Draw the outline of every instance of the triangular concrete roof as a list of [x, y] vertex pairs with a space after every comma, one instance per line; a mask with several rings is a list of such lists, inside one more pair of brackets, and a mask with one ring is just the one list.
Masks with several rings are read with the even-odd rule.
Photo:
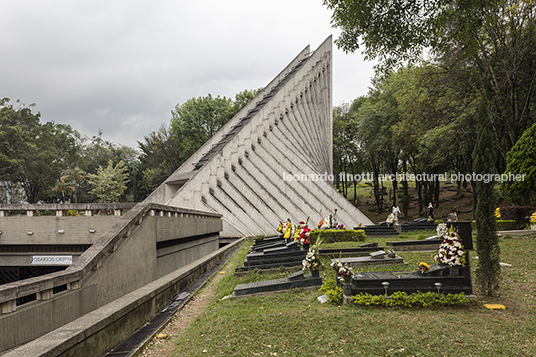
[[273, 234], [280, 220], [291, 218], [293, 223], [310, 218], [310, 226], [314, 226], [323, 218], [337, 209], [337, 220], [350, 229], [358, 224], [373, 224], [370, 220], [335, 190], [330, 179], [332, 169], [332, 41], [331, 35], [316, 51], [311, 52], [308, 46], [249, 103], [145, 200], [174, 206], [220, 213], [224, 219], [222, 236], [235, 236]]

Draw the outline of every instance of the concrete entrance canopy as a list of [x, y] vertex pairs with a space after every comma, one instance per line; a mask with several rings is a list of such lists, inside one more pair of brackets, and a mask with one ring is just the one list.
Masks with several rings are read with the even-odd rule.
[[308, 46], [249, 103], [149, 196], [146, 201], [187, 208], [215, 212], [223, 215], [223, 229], [221, 236], [228, 237], [273, 234], [281, 220], [291, 219], [294, 224], [310, 217], [310, 226], [315, 226], [321, 219], [337, 210], [337, 220], [350, 229], [359, 224], [373, 224], [370, 220], [335, 190], [332, 184], [332, 40], [331, 36], [315, 51], [311, 52]]

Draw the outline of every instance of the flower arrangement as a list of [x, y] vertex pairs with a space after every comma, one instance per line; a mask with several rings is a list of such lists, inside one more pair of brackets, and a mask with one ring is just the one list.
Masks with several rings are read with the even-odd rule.
[[322, 262], [320, 261], [319, 252], [319, 247], [322, 241], [323, 240], [319, 239], [316, 244], [310, 247], [303, 262], [304, 268], [305, 269], [306, 268], [310, 270], [311, 271], [320, 269], [322, 265]]
[[292, 226], [291, 221], [292, 220], [288, 219], [283, 228], [284, 234], [284, 238], [287, 239], [291, 237], [292, 233]]
[[500, 219], [501, 217], [500, 210], [499, 206], [498, 209], [497, 207], [494, 214], [497, 219]]
[[300, 221], [295, 227], [294, 231], [293, 240], [299, 240], [300, 236], [300, 232], [302, 228], [305, 223], [306, 222]]
[[353, 273], [353, 269], [352, 268], [345, 265], [337, 259], [337, 260], [331, 263], [331, 267], [335, 270], [337, 277], [339, 277], [343, 279], [344, 283], [349, 284], [351, 281]]
[[534, 212], [531, 216], [530, 220], [530, 224], [532, 225], [536, 224], [536, 212]]
[[322, 229], [330, 229], [338, 227], [338, 223], [335, 217], [337, 212], [337, 210], [335, 210], [333, 214], [331, 214], [323, 219], [318, 223], [317, 228]]
[[448, 228], [446, 223], [439, 223], [436, 229], [437, 235], [437, 237], [442, 238], [446, 238], [449, 232]]
[[423, 274], [429, 270], [430, 266], [430, 265], [424, 262], [420, 262], [418, 266], [419, 272], [420, 270], [421, 274]]
[[301, 245], [308, 244], [310, 244], [310, 233], [311, 229], [306, 225], [302, 226], [299, 232], [298, 240]]
[[280, 220], [279, 225], [276, 231], [279, 233], [282, 233], [283, 231], [283, 222], [281, 221]]
[[450, 266], [465, 266], [465, 259], [466, 253], [462, 243], [459, 236], [455, 231], [452, 225], [447, 236], [443, 241], [440, 246], [438, 251], [434, 258], [438, 263]]

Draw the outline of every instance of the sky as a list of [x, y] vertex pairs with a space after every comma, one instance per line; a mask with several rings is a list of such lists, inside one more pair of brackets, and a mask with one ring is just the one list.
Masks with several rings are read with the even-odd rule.
[[[41, 112], [41, 121], [68, 124], [81, 134], [91, 137], [102, 131], [103, 138], [114, 143], [138, 148], [137, 142], [164, 124], [169, 126], [172, 110], [190, 98], [210, 95], [232, 98], [241, 91], [265, 86], [308, 44], [313, 51], [329, 36], [338, 37], [340, 30], [331, 27], [331, 11], [318, 0], [189, 0], [99, 0], [85, 1], [63, 0], [0, 0], [0, 97], [35, 105], [34, 112]], [[361, 53], [347, 54], [333, 46], [333, 106], [349, 103], [368, 92], [375, 62], [366, 61]]]

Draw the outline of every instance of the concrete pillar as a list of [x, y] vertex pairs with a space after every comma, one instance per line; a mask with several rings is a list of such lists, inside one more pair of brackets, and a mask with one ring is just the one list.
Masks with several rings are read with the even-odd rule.
[[33, 210], [27, 210], [27, 217], [34, 217], [35, 215], [35, 211]]
[[53, 296], [53, 289], [46, 289], [48, 290], [41, 291], [36, 293], [36, 296], [37, 300], [47, 300], [52, 298]]
[[1, 305], [1, 313], [8, 313], [12, 312], [16, 310], [16, 300], [12, 300], [4, 302]]

